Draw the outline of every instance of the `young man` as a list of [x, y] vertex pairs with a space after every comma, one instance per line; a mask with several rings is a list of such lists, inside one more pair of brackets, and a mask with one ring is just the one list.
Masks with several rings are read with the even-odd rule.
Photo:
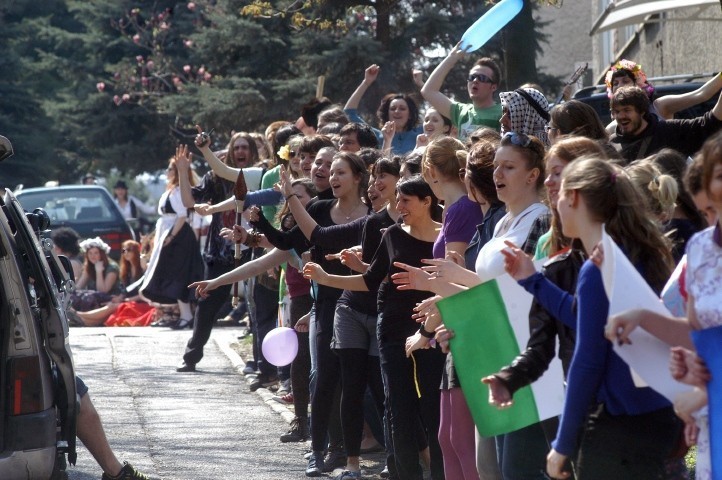
[[458, 131], [458, 138], [463, 141], [477, 128], [485, 126], [499, 130], [499, 120], [502, 114], [501, 105], [494, 101], [494, 93], [497, 89], [500, 81], [500, 69], [496, 62], [490, 58], [486, 57], [479, 59], [470, 70], [467, 83], [467, 88], [471, 103], [462, 103], [452, 100], [440, 91], [446, 76], [466, 52], [457, 44], [443, 61], [437, 66], [421, 89], [422, 96], [442, 115], [450, 119]]
[[637, 86], [626, 86], [616, 90], [611, 99], [610, 104], [613, 118], [617, 121], [616, 130], [609, 140], [627, 162], [646, 157], [657, 152], [663, 148], [672, 148], [687, 156], [692, 156], [700, 149], [707, 138], [722, 128], [722, 95], [712, 110], [697, 118], [681, 120], [661, 120], [655, 115], [649, 113], [650, 103], [648, 95]]
[[347, 124], [340, 130], [339, 135], [340, 139], [339, 146], [340, 151], [355, 153], [364, 148], [379, 148], [376, 136], [371, 127], [365, 124], [352, 122]]

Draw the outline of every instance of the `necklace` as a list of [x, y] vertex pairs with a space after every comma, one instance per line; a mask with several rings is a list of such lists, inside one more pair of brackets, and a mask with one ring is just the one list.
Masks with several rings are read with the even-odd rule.
[[348, 214], [341, 209], [339, 204], [336, 205], [338, 210], [345, 218], [345, 220], [350, 220], [353, 214], [358, 208], [360, 204], [360, 202], [358, 202]]

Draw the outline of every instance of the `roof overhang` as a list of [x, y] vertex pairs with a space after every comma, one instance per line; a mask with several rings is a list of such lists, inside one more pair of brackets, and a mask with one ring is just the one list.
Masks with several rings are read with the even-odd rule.
[[643, 23], [659, 22], [659, 19], [650, 19], [650, 16], [664, 12], [685, 10], [690, 14], [683, 18], [675, 18], [674, 21], [720, 21], [719, 17], [713, 18], [708, 15], [716, 8], [722, 8], [722, 0], [666, 0], [626, 0], [610, 4], [594, 23], [591, 30], [590, 35], [621, 27]]

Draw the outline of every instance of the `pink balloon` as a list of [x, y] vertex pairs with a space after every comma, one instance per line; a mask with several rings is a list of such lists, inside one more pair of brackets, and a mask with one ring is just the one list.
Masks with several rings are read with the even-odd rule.
[[277, 327], [267, 334], [264, 339], [262, 345], [262, 351], [265, 358], [270, 363], [279, 367], [289, 365], [296, 357], [298, 350], [298, 338], [294, 329], [283, 327]]

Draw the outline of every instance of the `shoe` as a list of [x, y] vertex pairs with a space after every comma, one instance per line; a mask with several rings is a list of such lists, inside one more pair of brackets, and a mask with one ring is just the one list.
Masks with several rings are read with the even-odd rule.
[[249, 386], [251, 392], [255, 392], [257, 390], [262, 387], [267, 388], [274, 385], [278, 383], [278, 377], [275, 375], [270, 375], [260, 374]]
[[295, 442], [302, 442], [307, 440], [310, 438], [308, 422], [308, 418], [303, 418], [295, 417], [290, 425], [291, 427], [289, 431], [280, 437], [280, 441], [284, 443]]
[[324, 459], [324, 465], [323, 472], [331, 472], [337, 468], [341, 468], [346, 466], [347, 458], [345, 452], [330, 448]]
[[390, 473], [389, 470], [388, 465], [385, 465], [383, 470], [380, 473], [380, 477], [385, 479], [390, 477]]
[[173, 324], [169, 325], [171, 329], [176, 330], [181, 330], [187, 328], [193, 329], [193, 319], [179, 319], [178, 321]]
[[195, 364], [190, 363], [186, 363], [184, 360], [176, 369], [176, 372], [195, 372], [196, 370]]
[[314, 451], [308, 460], [307, 469], [306, 467], [305, 473], [307, 477], [317, 477], [322, 476], [322, 472], [324, 471], [324, 461], [323, 452], [319, 451]]
[[123, 466], [120, 472], [117, 476], [112, 476], [104, 472], [100, 480], [150, 480], [150, 477], [136, 470], [133, 466], [126, 462], [125, 461]]
[[243, 370], [242, 371], [244, 375], [249, 375], [257, 373], [257, 367], [255, 362], [251, 361], [247, 362]]
[[361, 479], [362, 475], [360, 471], [353, 471], [345, 470], [335, 477], [334, 476], [334, 480], [344, 480]]
[[374, 446], [363, 448], [363, 446], [360, 450], [360, 454], [367, 454], [376, 453], [384, 451], [384, 447], [380, 444], [377, 441]]
[[[293, 393], [291, 392], [284, 395], [275, 395], [272, 399], [277, 402], [285, 405], [289, 405], [293, 404], [294, 400]], [[279, 392], [280, 394], [280, 389]]]

